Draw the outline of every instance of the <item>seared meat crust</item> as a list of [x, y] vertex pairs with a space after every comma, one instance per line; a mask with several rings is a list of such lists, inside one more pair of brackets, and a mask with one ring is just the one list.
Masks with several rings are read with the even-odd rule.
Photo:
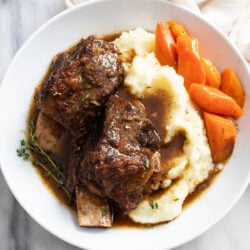
[[63, 163], [66, 180], [66, 185], [69, 191], [73, 193], [77, 182], [77, 177], [79, 165], [83, 156], [82, 149], [92, 131], [91, 127], [99, 114], [104, 108], [109, 98], [124, 79], [124, 72], [121, 60], [119, 58], [119, 53], [112, 43], [99, 39], [94, 36], [90, 36], [86, 39], [82, 39], [75, 47], [75, 48], [57, 55], [54, 59], [47, 75], [36, 95], [36, 103], [39, 110], [60, 124], [71, 136], [68, 145], [67, 160]]
[[147, 182], [154, 172], [158, 170], [159, 154], [154, 153], [159, 145], [160, 139], [149, 120], [146, 118], [144, 106], [138, 101], [129, 101], [113, 95], [107, 104], [103, 129], [99, 140], [94, 150], [90, 151], [82, 162], [81, 169], [80, 180], [82, 184], [98, 195], [105, 196], [115, 201], [122, 210], [126, 213], [135, 208], [143, 196], [144, 189]]
[[109, 97], [123, 81], [124, 77], [123, 67], [117, 51], [113, 44], [97, 38], [93, 36], [89, 36], [88, 38], [80, 41], [73, 50], [57, 55], [52, 62], [48, 75], [44, 81], [36, 98], [38, 109], [61, 124], [64, 128], [69, 130], [74, 137], [81, 137], [88, 132], [87, 123], [91, 123], [90, 121], [95, 118], [99, 111], [103, 108]]

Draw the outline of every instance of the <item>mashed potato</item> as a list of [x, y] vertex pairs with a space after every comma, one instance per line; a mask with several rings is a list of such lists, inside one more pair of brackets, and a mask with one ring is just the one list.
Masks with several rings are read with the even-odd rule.
[[[154, 51], [154, 34], [147, 32], [140, 28], [127, 32], [123, 32], [121, 36], [115, 40], [115, 44], [121, 51], [126, 73], [125, 84], [133, 95], [140, 97], [156, 91], [164, 91], [171, 99], [171, 105], [165, 108], [171, 109], [164, 125], [166, 128], [167, 134], [164, 139], [166, 143], [171, 141], [174, 136], [180, 132], [184, 133], [186, 137], [183, 149], [184, 154], [175, 162], [175, 166], [168, 171], [164, 183], [166, 188], [162, 195], [155, 198], [149, 197], [140, 202], [137, 208], [129, 214], [130, 218], [136, 222], [143, 223], [157, 223], [171, 220], [179, 216], [182, 210], [183, 203], [188, 194], [192, 193], [197, 185], [204, 181], [208, 176], [210, 172], [214, 168], [203, 122], [198, 112], [190, 100], [183, 83], [183, 78], [176, 73], [174, 69], [168, 66], [161, 66], [155, 56]], [[153, 207], [152, 204], [158, 204]]]

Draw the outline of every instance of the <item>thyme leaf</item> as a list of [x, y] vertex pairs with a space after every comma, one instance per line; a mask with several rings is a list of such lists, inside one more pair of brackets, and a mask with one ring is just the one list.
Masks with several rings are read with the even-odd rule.
[[79, 80], [79, 84], [82, 84], [83, 82], [83, 80], [81, 74], [79, 76], [78, 82]]
[[149, 159], [146, 159], [144, 165], [145, 168], [148, 169], [150, 164]]
[[29, 156], [30, 157], [28, 153], [26, 151], [25, 147], [21, 146], [20, 148], [16, 150], [18, 156], [22, 158], [24, 159], [22, 160], [29, 160]]
[[107, 211], [106, 210], [102, 210], [101, 214], [102, 218], [106, 216], [107, 215]]
[[92, 86], [89, 84], [85, 84], [84, 87], [86, 89], [91, 89]]
[[[70, 202], [74, 199], [73, 198], [71, 194], [68, 190], [65, 185], [65, 177], [62, 171], [60, 166], [55, 163], [51, 158], [46, 151], [42, 149], [37, 140], [36, 136], [34, 134], [36, 125], [34, 120], [30, 120], [29, 127], [27, 135], [27, 140], [23, 139], [20, 142], [20, 147], [16, 150], [17, 156], [21, 157], [23, 160], [27, 160], [31, 162], [34, 166], [40, 167], [44, 172], [44, 175], [49, 178], [52, 178], [55, 183], [63, 190]], [[32, 154], [29, 153], [34, 153]]]
[[83, 101], [87, 100], [90, 96], [90, 94], [88, 93], [80, 100]]
[[152, 209], [158, 209], [159, 207], [158, 203], [153, 200], [149, 200], [149, 204]]
[[96, 106], [100, 107], [102, 105], [96, 100], [91, 100], [90, 104], [91, 103], [94, 104]]

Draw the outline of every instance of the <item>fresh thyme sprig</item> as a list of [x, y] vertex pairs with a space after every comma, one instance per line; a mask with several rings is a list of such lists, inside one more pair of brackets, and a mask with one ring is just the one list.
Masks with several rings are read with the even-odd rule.
[[[31, 120], [29, 124], [29, 128], [27, 142], [24, 138], [20, 142], [20, 146], [21, 147], [16, 150], [18, 156], [24, 159], [25, 160], [30, 161], [33, 165], [41, 168], [44, 172], [45, 176], [52, 178], [53, 180], [65, 193], [70, 202], [71, 202], [73, 198], [71, 194], [68, 190], [65, 185], [65, 177], [61, 169], [61, 167], [56, 164], [51, 158], [46, 151], [42, 149], [38, 142], [36, 137], [34, 134], [36, 125], [34, 120]], [[30, 154], [31, 151], [34, 155]]]

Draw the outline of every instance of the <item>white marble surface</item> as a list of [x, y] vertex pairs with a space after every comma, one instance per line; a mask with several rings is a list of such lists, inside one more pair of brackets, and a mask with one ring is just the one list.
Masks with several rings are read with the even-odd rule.
[[[50, 18], [66, 8], [63, 0], [0, 0], [0, 79], [1, 81], [6, 70], [14, 55], [23, 43], [36, 29]], [[66, 243], [58, 239], [46, 231], [30, 218], [15, 200], [7, 186], [5, 181], [0, 171], [0, 250], [76, 250], [79, 249]], [[232, 250], [250, 250], [250, 186], [233, 209], [219, 222], [208, 231], [202, 235], [188, 243], [175, 249], [176, 250], [209, 250], [213, 249]]]

